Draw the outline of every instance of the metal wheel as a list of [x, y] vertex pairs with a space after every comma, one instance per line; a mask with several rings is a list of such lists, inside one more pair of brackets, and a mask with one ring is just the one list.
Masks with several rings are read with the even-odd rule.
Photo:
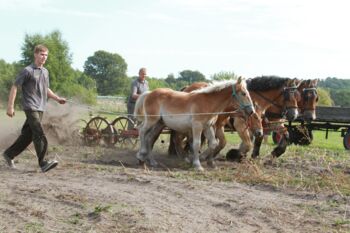
[[88, 122], [86, 126], [83, 130], [83, 138], [86, 145], [94, 146], [97, 145], [104, 145], [109, 146], [113, 145], [113, 139], [114, 132], [113, 128], [108, 122], [105, 118], [97, 116], [98, 117], [94, 117], [89, 121]]
[[343, 143], [344, 147], [346, 150], [350, 150], [350, 133], [349, 129], [345, 135], [344, 134]]
[[135, 148], [138, 142], [138, 138], [139, 134], [137, 128], [136, 130], [134, 121], [127, 117], [122, 116], [115, 119], [111, 124], [115, 133], [114, 138], [114, 143], [123, 148]]

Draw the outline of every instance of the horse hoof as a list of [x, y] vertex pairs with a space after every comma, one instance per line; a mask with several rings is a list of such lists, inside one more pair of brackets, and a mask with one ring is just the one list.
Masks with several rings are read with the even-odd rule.
[[185, 157], [184, 159], [186, 163], [191, 164], [192, 162], [189, 157]]
[[138, 158], [139, 165], [143, 166], [145, 163], [145, 161], [143, 161], [139, 159]]
[[195, 170], [201, 172], [205, 171], [203, 170], [205, 169], [201, 166], [198, 166], [194, 167]]
[[209, 167], [213, 169], [216, 169], [217, 167], [215, 162], [213, 161], [207, 161], [208, 168]]
[[153, 167], [157, 167], [158, 165], [158, 163], [154, 160], [150, 160], [150, 166]]
[[145, 157], [143, 156], [138, 152], [136, 155], [136, 157], [139, 161], [143, 161], [144, 162], [145, 161]]
[[239, 152], [239, 150], [235, 149], [231, 149], [231, 150], [227, 152], [226, 156], [226, 160], [236, 162], [241, 162], [241, 161], [243, 157]]

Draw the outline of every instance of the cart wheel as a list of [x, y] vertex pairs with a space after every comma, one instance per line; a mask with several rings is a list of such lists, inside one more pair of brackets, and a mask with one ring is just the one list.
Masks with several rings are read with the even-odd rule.
[[115, 119], [111, 124], [115, 133], [113, 142], [119, 144], [117, 145], [123, 148], [131, 148], [131, 149], [135, 148], [138, 142], [138, 135], [139, 137], [138, 129], [135, 128], [136, 125], [135, 125], [134, 121], [127, 117], [122, 116]]
[[343, 140], [343, 144], [345, 148], [345, 149], [350, 150], [350, 131], [348, 130], [346, 134], [344, 136]]
[[272, 133], [272, 137], [274, 144], [278, 144], [282, 138], [282, 135], [280, 133], [273, 131]]
[[106, 119], [98, 116], [91, 119], [83, 130], [83, 137], [85, 144], [92, 146], [99, 145], [103, 145], [112, 146], [113, 144], [113, 137], [114, 133], [113, 128], [108, 122]]

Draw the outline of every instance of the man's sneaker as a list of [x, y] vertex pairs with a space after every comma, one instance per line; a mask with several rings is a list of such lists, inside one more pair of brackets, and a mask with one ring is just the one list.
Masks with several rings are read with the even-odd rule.
[[14, 160], [9, 157], [9, 156], [4, 153], [3, 154], [2, 153], [3, 157], [5, 160], [7, 164], [10, 168], [15, 169], [16, 167], [14, 163]]
[[45, 164], [41, 166], [41, 168], [42, 172], [46, 172], [54, 168], [58, 165], [58, 161], [54, 160], [50, 161], [48, 161], [44, 163]]

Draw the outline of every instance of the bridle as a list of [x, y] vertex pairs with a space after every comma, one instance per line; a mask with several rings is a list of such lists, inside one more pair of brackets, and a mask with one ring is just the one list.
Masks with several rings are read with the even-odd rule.
[[251, 107], [252, 107], [252, 103], [244, 103], [244, 102], [241, 97], [241, 96], [237, 94], [236, 88], [236, 84], [233, 84], [232, 87], [232, 97], [237, 100], [237, 101], [239, 104], [239, 109], [245, 109]]
[[[318, 100], [318, 96], [317, 89], [314, 87], [310, 87], [308, 88], [303, 88], [302, 93], [302, 98], [304, 102], [309, 102], [310, 100], [309, 93], [310, 93], [316, 97], [316, 103]], [[315, 107], [309, 108], [304, 108], [304, 104], [303, 102], [303, 106], [302, 110], [310, 110], [314, 111], [315, 109]]]
[[257, 91], [255, 93], [260, 97], [266, 101], [274, 106], [275, 106], [281, 110], [281, 112], [279, 113], [269, 112], [265, 112], [265, 116], [267, 117], [278, 118], [282, 118], [285, 116], [289, 109], [296, 109], [299, 107], [297, 106], [281, 106], [280, 104], [276, 103], [276, 100], [280, 98], [283, 94], [284, 102], [285, 102], [289, 100], [290, 96], [290, 94], [295, 94], [293, 93], [298, 92], [297, 87], [298, 86], [293, 86], [289, 87], [284, 87], [280, 94], [272, 100], [266, 97], [261, 93]]

